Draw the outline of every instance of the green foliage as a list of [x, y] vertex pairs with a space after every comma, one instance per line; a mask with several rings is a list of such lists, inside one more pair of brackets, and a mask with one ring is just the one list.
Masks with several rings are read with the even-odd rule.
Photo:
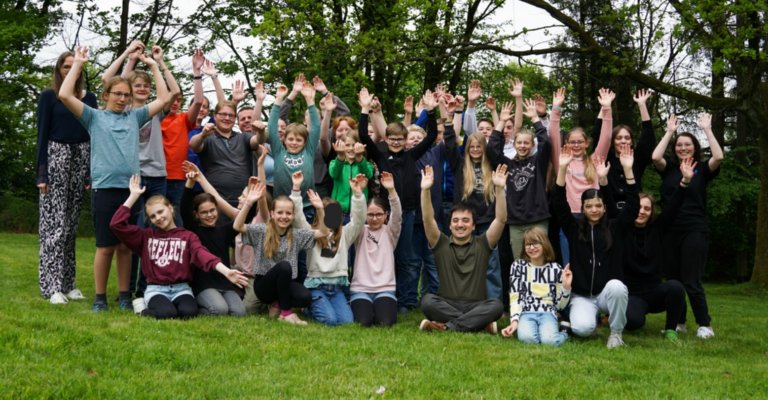
[[[78, 285], [89, 299], [55, 307], [40, 297], [37, 285], [37, 240], [36, 236], [0, 234], [0, 262], [4, 271], [0, 286], [0, 379], [1, 398], [46, 398], [69, 399], [112, 398], [291, 398], [302, 399], [359, 398], [518, 398], [750, 398], [765, 392], [768, 366], [764, 361], [764, 332], [754, 328], [763, 322], [768, 293], [746, 285], [707, 285], [708, 298], [716, 321], [716, 337], [705, 342], [696, 338], [692, 321], [678, 346], [663, 341], [659, 333], [665, 321], [662, 314], [649, 315], [645, 329], [623, 335], [628, 347], [609, 351], [604, 347], [608, 328], [600, 328], [598, 336], [583, 340], [571, 338], [560, 348], [529, 345], [484, 334], [426, 333], [416, 330], [422, 313], [414, 311], [390, 329], [347, 326], [333, 328], [314, 323], [301, 328], [269, 320], [265, 316], [201, 318], [185, 321], [157, 321], [116, 310], [114, 284], [109, 287], [110, 311], [97, 315], [91, 313], [93, 240], [78, 240]], [[384, 394], [375, 394], [383, 385]]]

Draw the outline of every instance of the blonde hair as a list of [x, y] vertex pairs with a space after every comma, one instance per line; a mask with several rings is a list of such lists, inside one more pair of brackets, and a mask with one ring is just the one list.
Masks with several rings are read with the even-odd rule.
[[308, 131], [306, 126], [302, 124], [296, 123], [290, 123], [285, 128], [285, 138], [290, 134], [294, 134], [299, 136], [303, 138], [305, 142], [305, 144], [308, 139]]
[[[270, 218], [266, 225], [266, 229], [264, 249], [264, 254], [267, 258], [272, 259], [276, 256], [279, 249], [280, 241], [280, 234], [274, 218]], [[288, 202], [291, 206], [291, 210], [293, 210], [293, 203], [290, 198], [284, 195], [281, 195], [273, 199], [273, 206], [271, 209], [275, 208], [277, 202]], [[291, 248], [293, 237], [293, 230], [290, 226], [286, 232], [285, 236], [287, 241], [288, 248]]]
[[469, 146], [474, 141], [478, 143], [481, 147], [482, 154], [480, 163], [481, 167], [483, 191], [483, 196], [487, 203], [491, 203], [495, 197], [494, 186], [492, 180], [492, 176], [493, 170], [486, 156], [486, 144], [485, 137], [479, 133], [474, 133], [468, 137], [465, 146], [465, 152], [463, 172], [463, 183], [461, 199], [463, 201], [467, 200], [475, 190], [475, 183], [474, 164], [469, 155]]
[[591, 144], [591, 140], [580, 126], [570, 131], [566, 138], [566, 142], [570, 139], [573, 134], [581, 134], [585, 141], [584, 148], [584, 176], [586, 180], [589, 184], [593, 184], [597, 180], [597, 175], [595, 166], [587, 150], [587, 149]]
[[[521, 135], [525, 135], [529, 136], [531, 141], [531, 145], [533, 145], [534, 141], [534, 134], [529, 129], [525, 128], [523, 128], [516, 134], [513, 140], [513, 144], [517, 141], [520, 136]], [[519, 160], [524, 159], [518, 154], [516, 154], [515, 157], [516, 160]], [[533, 151], [529, 151], [527, 158], [532, 156]]]
[[166, 206], [170, 208], [171, 216], [172, 220], [175, 216], [175, 210], [171, 203], [167, 197], [163, 195], [154, 195], [147, 199], [144, 205], [144, 212], [148, 219], [148, 208], [153, 205], [157, 204], [161, 204]]

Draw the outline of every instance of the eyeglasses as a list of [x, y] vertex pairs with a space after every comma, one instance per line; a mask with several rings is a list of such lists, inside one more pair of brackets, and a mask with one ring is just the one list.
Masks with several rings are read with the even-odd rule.
[[217, 116], [223, 119], [233, 119], [235, 118], [235, 114], [229, 113], [216, 113], [216, 117]]
[[119, 98], [125, 98], [127, 99], [132, 97], [131, 93], [117, 92], [109, 92], [109, 94], [113, 95]]
[[368, 212], [367, 217], [372, 218], [381, 218], [387, 215], [384, 213], [369, 213]]
[[528, 242], [530, 243], [526, 243], [525, 246], [527, 248], [534, 248], [542, 246], [541, 242]]

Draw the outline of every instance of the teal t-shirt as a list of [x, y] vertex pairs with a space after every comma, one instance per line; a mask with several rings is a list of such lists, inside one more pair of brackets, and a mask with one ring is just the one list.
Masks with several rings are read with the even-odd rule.
[[85, 106], [79, 120], [86, 128], [90, 134], [91, 152], [91, 184], [94, 189], [117, 188], [128, 188], [131, 175], [140, 175], [139, 156], [139, 128], [149, 120], [148, 106], [145, 106], [120, 113], [96, 109]]

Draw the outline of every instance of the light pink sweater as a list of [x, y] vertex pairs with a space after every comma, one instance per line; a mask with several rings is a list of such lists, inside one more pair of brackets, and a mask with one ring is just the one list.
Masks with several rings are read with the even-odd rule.
[[355, 256], [353, 277], [350, 288], [351, 292], [379, 293], [396, 290], [394, 253], [401, 230], [402, 212], [399, 198], [395, 195], [390, 195], [389, 200], [391, 212], [388, 224], [377, 230], [371, 230], [368, 225], [365, 225], [355, 244], [356, 252]]

